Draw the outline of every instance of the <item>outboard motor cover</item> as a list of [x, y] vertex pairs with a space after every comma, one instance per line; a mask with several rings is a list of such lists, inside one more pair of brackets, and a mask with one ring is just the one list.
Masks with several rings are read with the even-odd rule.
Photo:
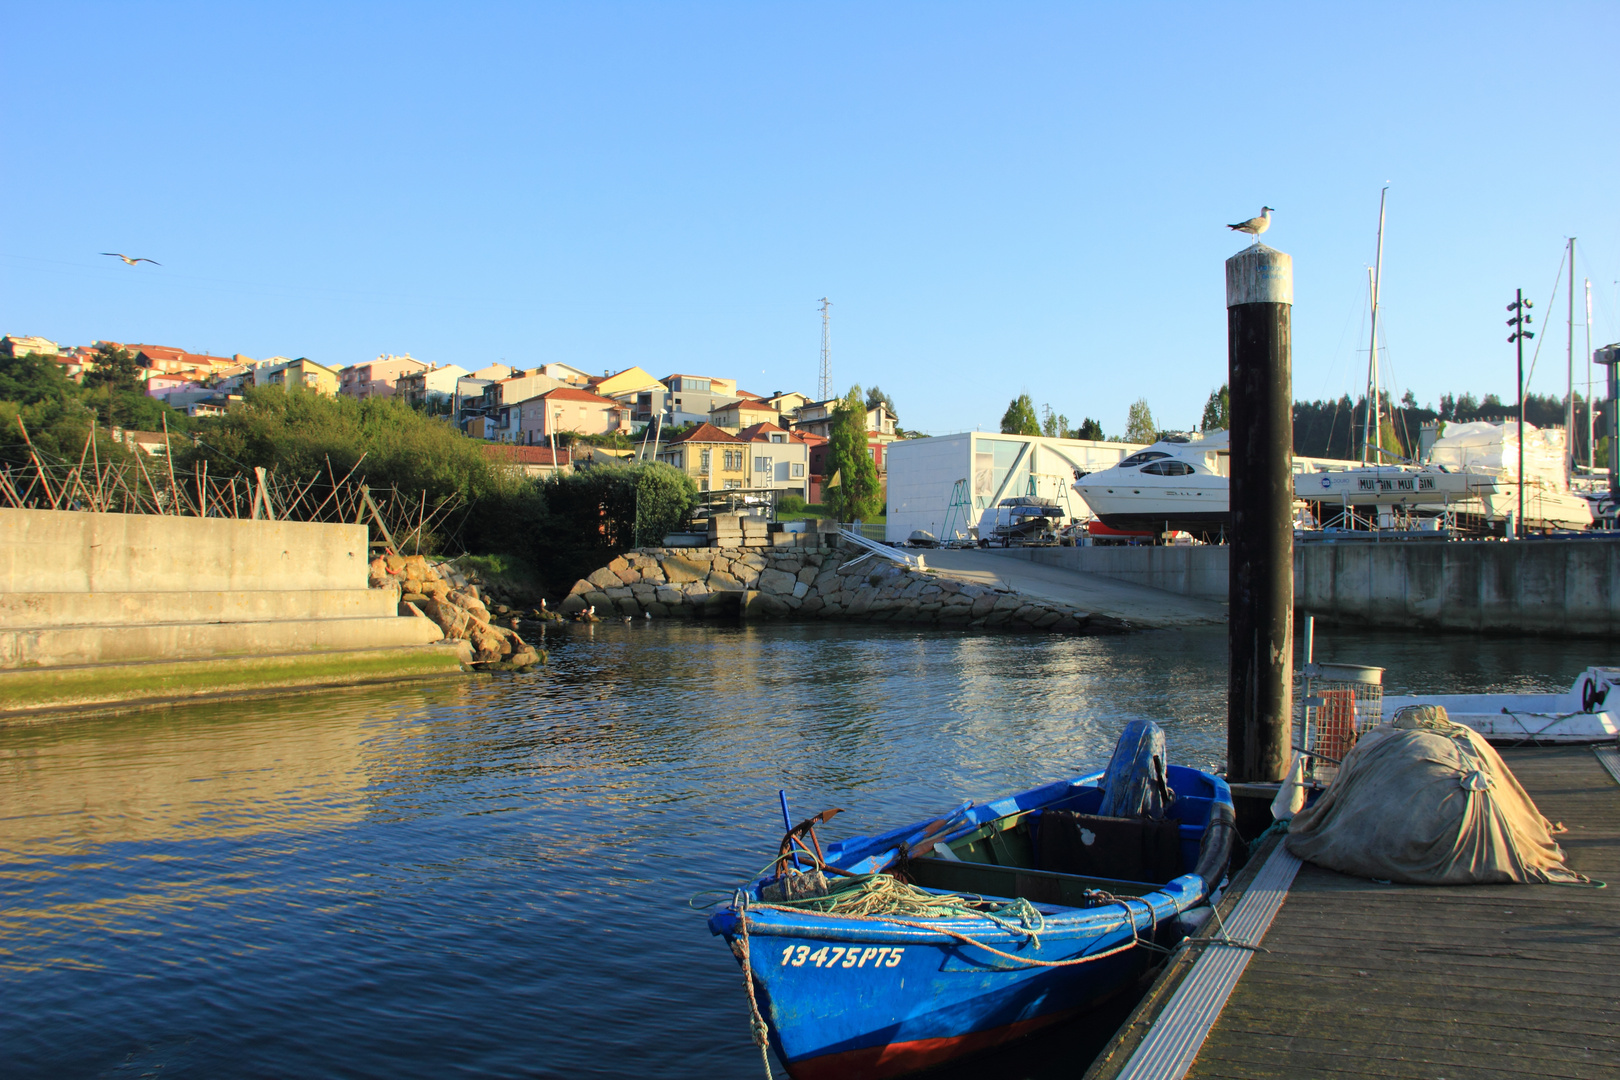
[[1103, 816], [1124, 817], [1144, 817], [1156, 820], [1164, 818], [1175, 797], [1168, 782], [1165, 739], [1161, 728], [1154, 721], [1139, 719], [1129, 722], [1120, 736], [1102, 782], [1104, 794], [1098, 813]]

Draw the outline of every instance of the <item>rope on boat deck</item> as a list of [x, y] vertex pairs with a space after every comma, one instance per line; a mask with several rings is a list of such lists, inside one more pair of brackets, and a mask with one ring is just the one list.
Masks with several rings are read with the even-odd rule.
[[768, 1029], [758, 1006], [751, 965], [748, 931], [748, 922], [745, 911], [747, 901], [744, 893], [738, 889], [735, 898], [735, 904], [740, 914], [740, 957], [751, 1014], [750, 1029], [753, 1040], [760, 1051], [767, 1080], [774, 1080], [769, 1058]]
[[[1124, 899], [1115, 897], [1123, 906], [1130, 921], [1132, 936], [1130, 941], [1104, 951], [1065, 960], [1047, 961], [1024, 957], [1001, 950], [967, 934], [949, 928], [901, 918], [848, 914], [837, 912], [813, 912], [825, 918], [905, 926], [950, 937], [1017, 964], [1030, 967], [1057, 968], [1075, 966], [1107, 958], [1140, 946], [1158, 949], [1163, 948], [1140, 939], [1135, 919], [1135, 912]], [[759, 909], [803, 915], [808, 913], [803, 909], [762, 902], [750, 902], [739, 892], [736, 903], [739, 920], [746, 932], [749, 911]], [[1151, 905], [1147, 905], [1151, 924]]]

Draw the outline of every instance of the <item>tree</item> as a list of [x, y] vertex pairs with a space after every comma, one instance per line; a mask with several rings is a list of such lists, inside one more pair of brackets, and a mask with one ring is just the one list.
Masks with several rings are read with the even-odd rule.
[[1133, 403], [1129, 409], [1124, 441], [1136, 443], [1153, 443], [1157, 437], [1157, 429], [1147, 402], [1142, 398]]
[[108, 344], [103, 344], [98, 347], [93, 370], [86, 372], [83, 385], [88, 389], [104, 386], [110, 389], [137, 392], [141, 391], [140, 368], [133, 355], [125, 349]]
[[1026, 393], [1013, 399], [1001, 420], [1000, 431], [1006, 434], [1037, 436], [1042, 434], [1041, 424], [1036, 414], [1030, 395]]
[[1068, 418], [1062, 414], [1058, 414], [1056, 418], [1056, 425], [1058, 436], [1064, 438], [1071, 438], [1075, 436], [1069, 427]]
[[861, 397], [860, 386], [855, 386], [835, 408], [824, 470], [822, 501], [828, 512], [841, 521], [865, 520], [876, 516], [881, 509], [880, 491], [874, 459], [868, 449], [865, 405]]
[[1204, 408], [1200, 429], [1204, 432], [1226, 430], [1230, 428], [1230, 400], [1229, 385], [1223, 384], [1220, 388], [1211, 392]]
[[885, 407], [891, 417], [898, 417], [892, 398], [878, 387], [874, 385], [866, 394], [865, 404], [867, 409], [872, 409], [881, 404]]
[[1049, 404], [1042, 407], [1044, 415], [1041, 425], [1041, 434], [1046, 437], [1053, 438], [1058, 437], [1063, 433], [1057, 418]]
[[1105, 441], [1105, 436], [1100, 422], [1088, 417], [1083, 420], [1074, 437], [1082, 440]]
[[1406, 409], [1417, 409], [1417, 402], [1415, 396], [1409, 388], [1403, 395], [1401, 402], [1402, 407]]

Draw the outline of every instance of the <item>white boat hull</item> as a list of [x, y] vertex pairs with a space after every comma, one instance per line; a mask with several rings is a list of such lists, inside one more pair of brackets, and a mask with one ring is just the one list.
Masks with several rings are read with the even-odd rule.
[[1418, 695], [1383, 698], [1383, 718], [1388, 721], [1403, 707], [1413, 705], [1437, 705], [1445, 708], [1449, 719], [1472, 729], [1494, 744], [1585, 744], [1616, 741], [1620, 734], [1620, 692], [1612, 689], [1620, 680], [1620, 669], [1595, 667], [1582, 672], [1571, 691], [1563, 694]]

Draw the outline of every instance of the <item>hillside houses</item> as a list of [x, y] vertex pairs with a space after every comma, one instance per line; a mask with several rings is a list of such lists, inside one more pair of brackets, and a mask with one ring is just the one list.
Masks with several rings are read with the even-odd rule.
[[[692, 371], [655, 376], [652, 368], [635, 365], [593, 376], [577, 366], [555, 361], [520, 369], [506, 364], [444, 363], [391, 353], [340, 368], [309, 357], [218, 355], [164, 345], [99, 341], [87, 346], [63, 346], [44, 337], [0, 336], [0, 355], [50, 357], [76, 382], [95, 369], [104, 348], [123, 349], [132, 357], [145, 392], [193, 415], [222, 415], [253, 388], [292, 387], [362, 400], [387, 397], [440, 416], [469, 436], [515, 449], [503, 460], [531, 475], [543, 475], [614, 456], [655, 456], [687, 472], [705, 490], [768, 490], [816, 499], [837, 400], [813, 401], [800, 392], [777, 390], [766, 396], [743, 389], [734, 378]], [[886, 445], [898, 437], [895, 417], [881, 404], [867, 410], [868, 450], [883, 476]], [[613, 449], [583, 447], [581, 438], [626, 437], [641, 443], [634, 451], [620, 438]]]

